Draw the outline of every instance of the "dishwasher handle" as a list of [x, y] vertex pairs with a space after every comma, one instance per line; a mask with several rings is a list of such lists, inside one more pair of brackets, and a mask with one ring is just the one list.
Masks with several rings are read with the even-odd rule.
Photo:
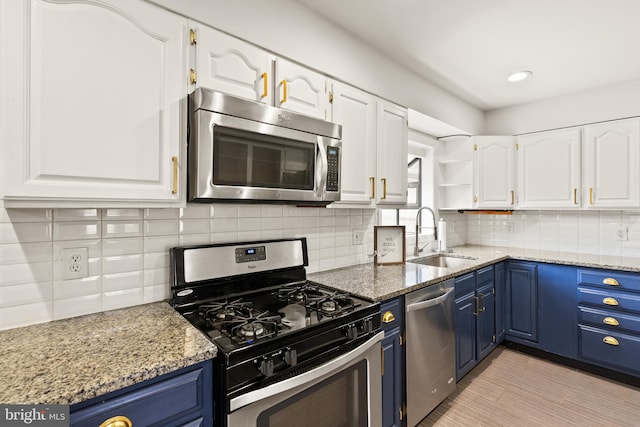
[[450, 294], [454, 292], [455, 288], [452, 287], [445, 293], [437, 297], [414, 303], [406, 305], [406, 312], [418, 310], [425, 308], [430, 307], [437, 305], [441, 303], [448, 298]]

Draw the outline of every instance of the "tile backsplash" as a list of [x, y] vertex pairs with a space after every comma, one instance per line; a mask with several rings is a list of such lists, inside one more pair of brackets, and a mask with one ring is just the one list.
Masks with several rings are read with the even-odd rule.
[[[307, 272], [317, 271], [369, 262], [368, 254], [373, 251], [373, 227], [375, 223], [375, 209], [342, 209], [300, 208], [284, 205], [245, 205], [225, 204], [203, 205], [190, 204], [181, 209], [0, 209], [0, 330], [166, 299], [170, 290], [169, 250], [172, 246], [307, 236], [310, 262]], [[63, 248], [88, 248], [88, 278], [62, 280]], [[352, 245], [353, 228], [364, 232], [364, 245]]]

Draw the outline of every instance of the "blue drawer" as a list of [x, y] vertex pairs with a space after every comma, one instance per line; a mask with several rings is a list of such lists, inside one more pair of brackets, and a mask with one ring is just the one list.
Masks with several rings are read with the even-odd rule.
[[381, 303], [381, 326], [383, 330], [388, 331], [392, 329], [402, 327], [402, 321], [404, 312], [404, 308], [402, 296], [397, 298]]
[[610, 270], [578, 270], [578, 284], [581, 285], [596, 286], [613, 290], [640, 291], [640, 274], [626, 273]]
[[638, 354], [640, 354], [640, 337], [608, 331], [583, 325], [579, 325], [579, 356], [584, 360], [596, 362], [601, 365], [614, 368], [620, 370], [636, 375], [640, 372], [640, 366], [638, 363]]
[[455, 278], [454, 284], [455, 288], [455, 297], [457, 298], [461, 296], [465, 295], [469, 293], [475, 292], [476, 282], [475, 278], [474, 273], [470, 273], [463, 276]]
[[628, 293], [622, 292], [609, 291], [605, 289], [595, 289], [579, 287], [577, 299], [578, 304], [591, 305], [602, 309], [611, 310], [615, 312], [619, 311], [624, 311], [640, 313], [640, 295], [636, 295]]
[[606, 310], [602, 310], [585, 307], [579, 307], [578, 320], [579, 323], [587, 324], [613, 331], [626, 331], [640, 334], [640, 316], [625, 314], [618, 312]]

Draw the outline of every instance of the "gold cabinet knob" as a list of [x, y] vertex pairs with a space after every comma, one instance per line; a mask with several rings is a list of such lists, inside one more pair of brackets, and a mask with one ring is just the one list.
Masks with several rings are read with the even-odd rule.
[[604, 279], [603, 280], [603, 284], [609, 285], [612, 286], [619, 286], [619, 282], [616, 279], [612, 278], [606, 278]]
[[131, 427], [134, 425], [133, 424], [130, 419], [125, 416], [117, 416], [106, 420], [98, 427]]
[[602, 301], [604, 304], [612, 306], [617, 306], [619, 305], [618, 301], [614, 298], [610, 297], [607, 297], [602, 300]]
[[391, 311], [387, 311], [383, 314], [382, 318], [382, 322], [385, 323], [391, 323], [391, 322], [395, 321], [395, 317]]
[[619, 344], [618, 340], [616, 338], [609, 336], [607, 336], [603, 338], [603, 341], [604, 343], [609, 345], [618, 346]]
[[612, 317], [606, 317], [604, 318], [603, 318], [602, 322], [605, 324], [613, 326], [619, 326], [619, 321], [616, 319]]

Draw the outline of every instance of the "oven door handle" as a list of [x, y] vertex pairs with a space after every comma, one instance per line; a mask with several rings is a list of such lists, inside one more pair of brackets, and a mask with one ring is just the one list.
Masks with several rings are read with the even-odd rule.
[[257, 390], [242, 395], [230, 400], [230, 411], [232, 412], [245, 406], [273, 396], [307, 383], [311, 384], [315, 381], [326, 377], [335, 371], [339, 371], [352, 362], [357, 360], [365, 353], [378, 343], [384, 338], [384, 332], [381, 331], [364, 343], [355, 349], [330, 361], [325, 364], [299, 375]]

